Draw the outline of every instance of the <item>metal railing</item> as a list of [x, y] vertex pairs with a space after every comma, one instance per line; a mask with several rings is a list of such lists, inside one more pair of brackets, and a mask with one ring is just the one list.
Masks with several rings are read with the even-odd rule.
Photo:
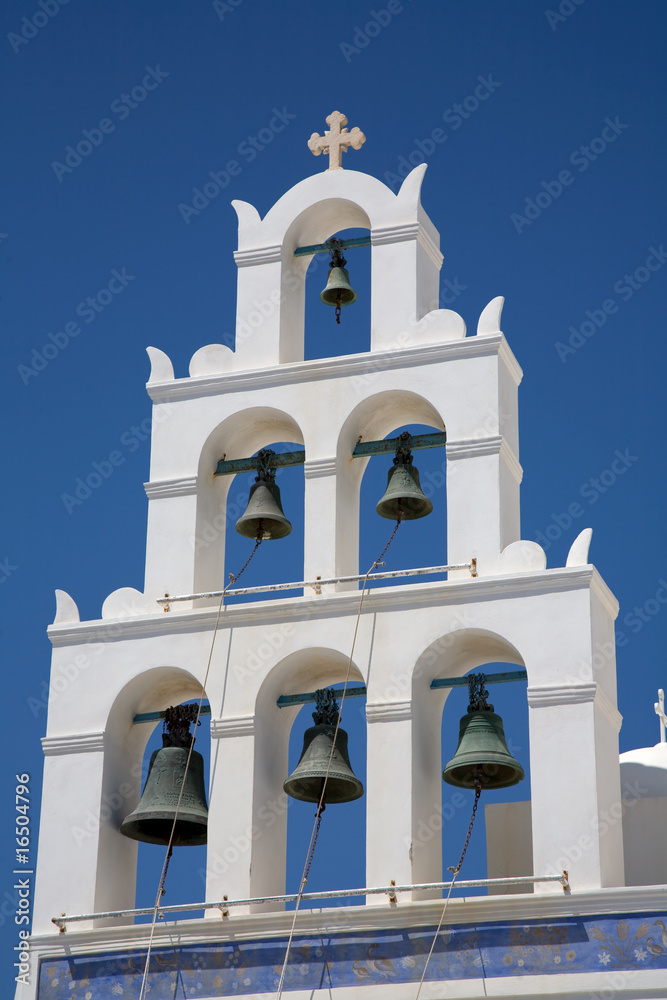
[[[227, 916], [229, 907], [258, 905], [269, 903], [280, 903], [331, 899], [380, 894], [388, 895], [390, 903], [397, 903], [397, 893], [448, 890], [454, 885], [451, 881], [405, 885], [335, 890], [298, 894], [299, 893], [231, 900], [224, 898], [220, 901], [160, 906], [156, 909], [159, 917], [171, 913], [180, 913], [211, 909], [219, 909], [223, 916]], [[550, 882], [560, 882], [564, 892], [569, 892], [570, 888], [567, 871], [563, 871], [560, 875], [540, 876], [528, 876], [488, 879], [456, 880], [454, 884], [457, 889], [466, 888], [496, 886], [512, 886]], [[76, 922], [148, 915], [155, 913], [155, 908], [150, 907], [75, 915], [70, 916], [65, 914], [52, 918], [52, 922], [58, 926], [61, 932], [65, 932], [67, 924]]]

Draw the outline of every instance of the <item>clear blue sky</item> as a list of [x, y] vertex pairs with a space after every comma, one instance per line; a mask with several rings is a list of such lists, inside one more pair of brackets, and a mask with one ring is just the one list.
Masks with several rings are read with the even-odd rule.
[[[7, 0], [0, 12], [4, 101], [3, 209], [0, 229], [5, 488], [0, 577], [7, 732], [3, 761], [2, 897], [12, 886], [14, 773], [30, 772], [36, 834], [46, 712], [39, 706], [49, 674], [50, 647], [45, 630], [53, 618], [55, 587], [72, 594], [84, 619], [97, 618], [106, 595], [123, 585], [142, 589], [149, 453], [146, 344], [164, 349], [182, 378], [194, 351], [207, 343], [229, 343], [234, 328], [236, 219], [230, 199], [249, 200], [263, 215], [285, 190], [326, 164], [309, 153], [305, 142], [335, 107], [368, 135], [362, 150], [347, 154], [345, 165], [394, 183], [407, 164], [428, 160], [422, 203], [442, 235], [442, 304], [460, 311], [473, 333], [481, 309], [496, 294], [507, 296], [502, 327], [525, 374], [520, 393], [523, 537], [545, 543], [550, 566], [563, 565], [571, 542], [583, 527], [594, 527], [591, 557], [620, 602], [618, 680], [622, 751], [658, 741], [653, 703], [667, 679], [665, 656], [667, 574], [664, 496], [666, 221], [664, 192], [665, 6], [659, 0], [560, 2], [525, 0], [486, 2], [271, 3], [264, 0], [90, 4]], [[368, 349], [368, 251], [349, 254], [350, 274], [361, 299], [338, 328], [317, 299], [325, 268], [313, 275], [308, 311], [307, 356], [324, 356]], [[338, 822], [346, 845], [362, 842], [363, 800], [326, 820], [310, 888], [363, 884], [363, 849], [341, 858], [335, 835]], [[283, 474], [286, 511], [296, 525], [291, 539], [263, 552], [247, 582], [300, 577], [298, 473]], [[372, 561], [392, 526], [373, 513], [385, 473], [382, 463], [364, 485], [363, 570]], [[525, 685], [493, 695], [518, 755], [527, 765]], [[290, 811], [290, 886], [298, 885], [310, 818], [297, 803]], [[428, 518], [393, 551], [395, 565], [432, 562]], [[116, 450], [123, 462], [80, 506], [62, 499]], [[354, 769], [363, 774], [363, 733], [357, 705], [351, 703], [344, 714]], [[447, 702], [443, 755], [452, 754], [464, 698]], [[15, 928], [6, 921], [0, 926], [2, 976], [10, 974]], [[225, 189], [192, 213], [194, 197], [214, 172]], [[153, 898], [155, 848], [143, 854], [142, 900]], [[449, 829], [448, 865], [456, 862], [467, 816]], [[480, 874], [485, 863], [478, 843], [467, 874]], [[246, 549], [236, 546], [224, 572], [235, 570]], [[425, 471], [438, 469], [442, 456], [416, 460]], [[175, 903], [193, 860], [168, 894]], [[294, 727], [297, 743], [308, 720], [302, 712]], [[442, 489], [432, 498], [442, 523]]]

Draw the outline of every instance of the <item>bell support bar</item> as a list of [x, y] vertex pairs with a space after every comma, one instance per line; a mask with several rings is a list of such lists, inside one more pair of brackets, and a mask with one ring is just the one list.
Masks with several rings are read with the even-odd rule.
[[[484, 675], [484, 684], [503, 683], [528, 679], [526, 669], [515, 670]], [[281, 695], [276, 701], [279, 708], [316, 702], [316, 691], [287, 695]], [[431, 689], [450, 688], [460, 686], [467, 686], [469, 674], [462, 677], [437, 679], [432, 681], [430, 685]], [[137, 714], [133, 717], [133, 724], [164, 720], [166, 713], [157, 711]], [[366, 687], [362, 685], [346, 688], [345, 698], [360, 697], [365, 697], [367, 693]], [[211, 715], [211, 708], [207, 705], [203, 705], [199, 715]], [[332, 689], [337, 697], [342, 694], [342, 690]]]
[[[490, 674], [484, 674], [484, 684], [503, 683], [528, 679], [526, 669], [521, 669], [516, 671], [509, 671]], [[276, 701], [279, 708], [300, 704], [304, 704], [316, 701], [316, 691], [297, 694], [280, 696]], [[461, 686], [467, 686], [470, 674], [462, 677], [435, 679], [430, 684], [430, 689], [450, 688]], [[366, 686], [355, 686], [346, 688], [345, 698], [356, 697], [365, 697], [367, 693]], [[336, 696], [342, 695], [343, 691], [332, 689]]]
[[[377, 441], [358, 441], [352, 453], [352, 458], [394, 453], [400, 444], [414, 450], [427, 449], [444, 446], [446, 442], [446, 431], [415, 435], [410, 435], [407, 439], [399, 437]], [[230, 460], [220, 459], [213, 475], [218, 476], [258, 471], [258, 456]], [[298, 450], [290, 452], [278, 453], [271, 456], [269, 465], [273, 468], [301, 465], [305, 463], [305, 450]]]
[[[299, 257], [331, 252], [331, 245], [326, 243], [322, 244], [305, 246], [297, 248], [294, 252], [294, 257]], [[371, 245], [371, 236], [367, 236], [337, 241], [337, 245], [340, 250], [364, 246]]]
[[[523, 680], [527, 680], [527, 672], [524, 668], [514, 671], [509, 671], [490, 674], [483, 674], [484, 684], [495, 683], [503, 683]], [[448, 688], [460, 686], [468, 686], [469, 674], [461, 677], [452, 678], [434, 679], [430, 685], [431, 689]]]

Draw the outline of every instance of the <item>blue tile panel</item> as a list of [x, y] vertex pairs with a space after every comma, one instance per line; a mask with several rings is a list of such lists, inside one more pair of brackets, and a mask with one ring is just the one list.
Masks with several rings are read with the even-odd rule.
[[[440, 930], [426, 974], [426, 980], [508, 977], [608, 970], [667, 969], [667, 915], [632, 915], [611, 917], [566, 917], [548, 923], [534, 920], [460, 925]], [[295, 936], [285, 979], [285, 991], [392, 983], [419, 983], [436, 928], [415, 929]], [[286, 937], [264, 940], [193, 945], [176, 948], [157, 948], [152, 951], [148, 981], [148, 1000], [166, 1000], [229, 996], [276, 991], [285, 955]], [[138, 996], [144, 970], [145, 951], [61, 957], [41, 961], [38, 1000], [113, 1000]]]

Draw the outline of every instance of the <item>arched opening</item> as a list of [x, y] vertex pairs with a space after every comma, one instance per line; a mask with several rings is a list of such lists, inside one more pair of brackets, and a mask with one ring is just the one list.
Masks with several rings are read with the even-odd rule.
[[[284, 467], [277, 467], [275, 471], [275, 484], [279, 489], [281, 505], [285, 516], [292, 526], [291, 532], [285, 538], [264, 539], [241, 577], [230, 586], [232, 590], [266, 586], [302, 580], [304, 561], [304, 502], [305, 490], [303, 465]], [[231, 574], [238, 575], [253, 551], [255, 539], [240, 535], [235, 526], [248, 508], [249, 495], [256, 478], [255, 472], [233, 476], [227, 496], [225, 562], [224, 575], [221, 580], [221, 588], [229, 583]], [[229, 597], [226, 602], [235, 604], [295, 596], [300, 590], [294, 589], [263, 592]], [[293, 441], [270, 442], [266, 447], [279, 454], [303, 449], [303, 445]]]
[[[277, 707], [280, 695], [296, 695], [335, 685], [340, 689], [348, 672], [349, 652], [328, 648], [309, 647], [289, 655], [274, 667], [264, 681], [257, 697], [256, 709], [253, 820], [252, 896], [298, 891], [315, 820], [316, 806], [284, 795], [283, 783], [292, 772], [302, 754], [304, 731], [312, 725], [311, 716], [315, 704]], [[323, 815], [320, 834], [306, 892], [363, 885], [365, 862], [365, 819], [366, 795], [353, 802], [328, 805]], [[354, 773], [365, 786], [365, 718], [363, 714], [364, 698], [348, 698], [342, 704], [342, 725], [348, 734], [350, 760]], [[333, 869], [327, 863], [331, 846], [345, 844], [345, 859]], [[365, 683], [360, 666], [352, 662], [349, 673], [349, 686], [359, 686]]]
[[[412, 688], [413, 716], [413, 808], [412, 827], [413, 871], [417, 883], [451, 878], [448, 868], [458, 865], [470, 822], [475, 792], [443, 782], [442, 771], [457, 751], [460, 720], [469, 705], [467, 684], [431, 687], [432, 683], [464, 678], [471, 673], [494, 674], [521, 670], [526, 666], [521, 653], [503, 636], [493, 632], [464, 626], [465, 612], [453, 612], [461, 624], [444, 633], [425, 649], [415, 665]], [[524, 781], [504, 789], [483, 789], [469, 846], [458, 879], [481, 879], [532, 874], [532, 857], [522, 844], [530, 840], [530, 814], [520, 804], [531, 799], [530, 783], [528, 717], [525, 679], [503, 683], [488, 683], [489, 701], [503, 720], [508, 751], [520, 762], [525, 774]], [[481, 886], [475, 893], [506, 892], [503, 886], [492, 891]], [[522, 871], [512, 870], [518, 850]], [[532, 891], [527, 884], [517, 891]]]
[[[169, 864], [165, 884], [165, 893], [162, 898], [162, 905], [186, 904], [200, 902], [205, 899], [207, 845], [181, 846], [174, 848]], [[166, 848], [158, 845], [139, 842], [137, 862], [137, 884], [135, 902], [137, 908], [153, 907], [155, 901], [166, 854]], [[204, 774], [204, 785], [207, 795], [210, 787], [210, 714], [202, 714], [198, 728], [190, 730], [195, 739], [194, 750], [203, 756]], [[160, 722], [153, 727], [144, 752], [141, 768], [141, 783], [143, 789], [148, 773], [150, 759], [154, 751], [161, 749], [163, 727]], [[170, 920], [204, 916], [204, 910], [171, 915]], [[152, 915], [137, 916], [136, 922], [152, 922]]]
[[[421, 449], [413, 451], [413, 466], [418, 470], [422, 493], [433, 503], [433, 512], [421, 518], [402, 522], [383, 560], [387, 565], [378, 567], [377, 572], [387, 572], [446, 564], [446, 457], [444, 447], [429, 449]], [[388, 476], [393, 464], [394, 454], [381, 454], [370, 459], [363, 475], [360, 493], [360, 521], [359, 572], [365, 572], [384, 549], [396, 523], [379, 515], [375, 508], [387, 489]], [[422, 424], [400, 425], [386, 434], [385, 438], [395, 438], [405, 431], [414, 436], [433, 432], [434, 427]], [[378, 582], [377, 586], [416, 583], [426, 580], [434, 580], [433, 576], [413, 576]]]
[[[136, 717], [199, 699], [202, 690], [199, 682], [187, 671], [174, 666], [148, 668], [123, 688], [112, 705], [106, 727], [102, 801], [99, 819], [99, 855], [106, 862], [98, 866], [98, 882], [95, 895], [97, 911], [154, 906], [160, 874], [167, 848], [139, 843], [119, 833], [121, 823], [137, 806], [145, 783], [151, 752], [161, 746], [161, 727], [156, 721], [134, 722]], [[167, 888], [171, 897], [163, 902], [196, 902], [204, 898], [202, 890], [195, 882], [196, 864], [205, 867], [205, 848], [182, 848], [175, 851]], [[209, 750], [208, 721], [202, 718], [202, 725], [197, 732], [196, 748], [204, 758], [207, 790]], [[199, 862], [192, 852], [203, 851], [203, 859]]]
[[[320, 253], [313, 256], [308, 265], [305, 278], [305, 331], [304, 356], [306, 360], [339, 356], [366, 352], [370, 351], [371, 305], [371, 246], [345, 248], [343, 252], [351, 286], [357, 294], [357, 301], [341, 309], [340, 324], [336, 324], [335, 309], [321, 302], [320, 294], [327, 284], [331, 258], [330, 253]], [[369, 229], [347, 228], [331, 234], [337, 239], [346, 240], [369, 236]]]
[[[393, 453], [349, 459], [357, 443], [383, 440], [395, 437], [405, 429], [412, 434], [444, 431], [444, 421], [437, 409], [427, 399], [408, 389], [395, 389], [371, 394], [376, 373], [369, 373], [359, 391], [366, 395], [346, 419], [338, 439], [338, 497], [336, 526], [340, 574], [365, 573], [384, 547], [392, 532], [392, 522], [378, 515], [375, 509], [387, 486], [387, 476], [393, 461]], [[446, 563], [446, 460], [444, 448], [414, 450], [412, 463], [419, 469], [423, 492], [432, 500], [434, 510], [429, 516], [401, 524], [391, 548], [391, 564], [378, 569], [412, 568]], [[406, 583], [420, 578], [406, 577]], [[416, 547], [415, 539], [422, 539]]]
[[[222, 590], [229, 581], [229, 573], [237, 574], [252, 551], [253, 543], [236, 532], [235, 523], [245, 510], [251, 486], [256, 478], [253, 473], [215, 475], [219, 459], [231, 460], [251, 457], [264, 447], [279, 452], [304, 449], [304, 439], [300, 428], [290, 415], [271, 407], [253, 407], [233, 414], [219, 424], [205, 442], [199, 461], [196, 526], [194, 543], [194, 593]], [[260, 585], [302, 579], [303, 567], [303, 519], [304, 497], [303, 467], [277, 468], [276, 483], [279, 487], [286, 516], [293, 525], [292, 533], [285, 538], [264, 543], [239, 583], [239, 587]]]
[[[458, 878], [462, 880], [500, 878], [532, 874], [532, 847], [530, 809], [530, 771], [526, 680], [487, 684], [488, 702], [502, 719], [506, 745], [511, 755], [520, 763], [526, 777], [519, 783], [505, 788], [486, 788], [482, 791], [466, 855]], [[458, 864], [468, 831], [475, 794], [473, 790], [456, 787], [443, 781], [441, 812], [442, 826], [443, 880], [450, 877], [449, 868]], [[458, 743], [460, 718], [466, 714], [469, 701], [467, 686], [452, 688], [445, 702], [442, 719], [442, 769], [455, 755]], [[532, 891], [532, 884], [515, 887], [475, 887], [453, 890], [454, 895], [502, 894]], [[495, 661], [481, 664], [468, 673], [491, 675], [518, 670], [514, 663]]]

